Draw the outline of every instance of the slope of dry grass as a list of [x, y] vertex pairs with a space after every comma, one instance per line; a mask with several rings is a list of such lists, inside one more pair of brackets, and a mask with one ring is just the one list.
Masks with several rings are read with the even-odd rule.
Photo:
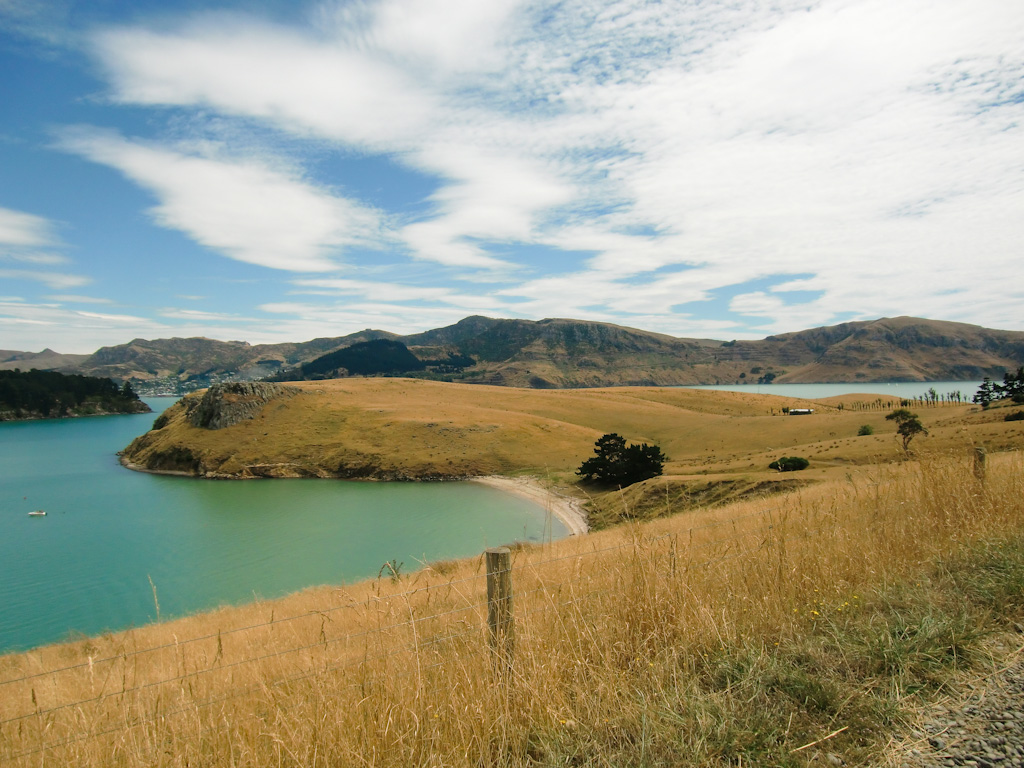
[[[592, 452], [594, 441], [604, 433], [617, 432], [631, 441], [657, 443], [669, 457], [665, 474], [678, 476], [730, 473], [768, 473], [767, 466], [774, 458], [799, 451], [812, 460], [812, 476], [837, 465], [861, 464], [898, 457], [901, 453], [883, 410], [854, 411], [855, 397], [811, 403], [818, 411], [812, 417], [784, 417], [781, 408], [806, 406], [808, 401], [763, 395], [660, 388], [624, 388], [581, 390], [533, 390], [396, 379], [348, 379], [301, 384], [302, 395], [269, 404], [258, 418], [217, 432], [189, 426], [179, 405], [168, 413], [169, 425], [137, 440], [127, 451], [126, 460], [151, 469], [183, 469], [199, 473], [232, 476], [319, 476], [417, 479], [519, 473], [570, 475]], [[922, 409], [921, 418], [932, 434], [914, 446], [940, 451], [968, 445], [1006, 433], [1005, 426], [966, 422], [971, 406]], [[856, 437], [862, 423], [874, 426], [875, 436]], [[1018, 442], [1024, 435], [1023, 425], [1010, 432]]]
[[1019, 453], [993, 454], [985, 484], [975, 479], [969, 459], [960, 452], [892, 465], [859, 467], [848, 476], [780, 495], [689, 513], [514, 552], [515, 651], [511, 669], [495, 663], [487, 647], [484, 581], [479, 560], [436, 564], [412, 576], [307, 592], [270, 603], [230, 609], [116, 635], [0, 658], [0, 760], [13, 765], [145, 766], [262, 766], [809, 765], [836, 751], [852, 765], [876, 764], [904, 709], [941, 690], [953, 673], [982, 656], [984, 634], [1010, 627], [1024, 607], [1024, 463]]

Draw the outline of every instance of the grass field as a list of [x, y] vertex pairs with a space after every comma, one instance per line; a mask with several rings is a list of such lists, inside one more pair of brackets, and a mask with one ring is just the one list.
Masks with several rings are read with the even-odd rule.
[[[168, 411], [168, 425], [135, 441], [125, 458], [138, 466], [232, 477], [273, 476], [368, 477], [383, 479], [426, 479], [525, 474], [538, 476], [576, 493], [599, 494], [599, 489], [578, 489], [574, 472], [603, 433], [617, 432], [632, 442], [656, 443], [668, 457], [664, 479], [631, 490], [630, 507], [644, 518], [666, 507], [666, 493], [672, 509], [684, 508], [688, 499], [697, 504], [717, 503], [802, 482], [841, 478], [854, 468], [905, 459], [893, 425], [884, 418], [899, 402], [871, 395], [849, 395], [815, 402], [765, 395], [670, 388], [622, 388], [575, 390], [538, 390], [453, 384], [403, 379], [350, 379], [303, 383], [301, 395], [269, 404], [258, 418], [223, 430], [198, 429], [188, 424], [182, 405]], [[1003, 414], [1014, 409], [953, 405], [916, 409], [930, 435], [917, 438], [911, 446], [918, 455], [969, 450], [982, 444], [992, 451], [1024, 446], [1024, 422], [1003, 422]], [[781, 475], [767, 466], [784, 455], [801, 455], [812, 462], [806, 471]], [[599, 525], [616, 521], [621, 502], [596, 498], [593, 521]], [[786, 416], [783, 408], [809, 406], [817, 410], [813, 416]], [[865, 424], [875, 431], [873, 435], [857, 436]]]
[[[586, 447], [604, 430], [660, 442], [673, 433], [665, 415], [679, 411], [704, 424], [668, 447], [673, 475], [609, 496], [631, 521], [642, 515], [636, 504], [660, 504], [666, 516], [513, 552], [514, 651], [508, 666], [493, 654], [487, 640], [487, 603], [481, 559], [436, 563], [412, 575], [388, 575], [360, 585], [306, 591], [281, 600], [228, 609], [112, 635], [0, 658], [0, 763], [16, 765], [147, 766], [570, 766], [817, 766], [836, 754], [850, 765], [882, 765], [896, 759], [891, 746], [919, 706], [998, 654], [1024, 620], [1024, 464], [1018, 432], [998, 414], [949, 407], [921, 414], [931, 433], [915, 458], [903, 457], [889, 434], [858, 438], [837, 433], [874, 417], [887, 432], [883, 411], [792, 417], [770, 416], [774, 402], [672, 391], [538, 393], [582, 397], [585, 425], [572, 425], [566, 400], [544, 401], [543, 425], [561, 419]], [[734, 441], [732, 421], [751, 425], [751, 442], [809, 434], [825, 455], [815, 483], [712, 505], [673, 495], [683, 481], [706, 481], [705, 468], [727, 477], [730, 463], [706, 464], [690, 442], [701, 428]], [[991, 448], [985, 479], [976, 476], [970, 448], [983, 435]], [[412, 412], [409, 394], [383, 417], [403, 424]], [[447, 412], [452, 423], [459, 410], [487, 407], [459, 393]], [[505, 412], [520, 414], [540, 402], [524, 391], [521, 403]], [[731, 473], [756, 484], [761, 469]], [[755, 443], [740, 463], [769, 452]], [[843, 452], [844, 440], [877, 447]], [[616, 406], [636, 402], [636, 410], [616, 417]], [[602, 418], [620, 418], [616, 426], [596, 426]], [[523, 425], [527, 416], [492, 423]], [[548, 469], [570, 473], [571, 462]], [[326, 408], [309, 406], [310, 420]]]

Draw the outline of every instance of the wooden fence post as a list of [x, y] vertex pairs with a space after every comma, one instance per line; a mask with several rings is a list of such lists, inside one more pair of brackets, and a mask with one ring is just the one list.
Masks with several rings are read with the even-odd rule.
[[984, 483], [987, 469], [987, 453], [985, 448], [981, 446], [977, 446], [974, 450], [974, 460], [973, 471], [975, 476], [980, 482]]
[[513, 596], [511, 576], [511, 553], [508, 547], [488, 548], [485, 553], [486, 559], [489, 639], [492, 651], [503, 666], [511, 666], [514, 646], [513, 615]]

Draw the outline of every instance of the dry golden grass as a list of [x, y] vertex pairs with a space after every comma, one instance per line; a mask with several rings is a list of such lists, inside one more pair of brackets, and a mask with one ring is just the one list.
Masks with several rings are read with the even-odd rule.
[[[321, 476], [399, 478], [461, 477], [492, 474], [570, 474], [592, 453], [594, 441], [604, 433], [617, 432], [633, 442], [657, 443], [670, 458], [664, 470], [668, 476], [731, 475], [771, 476], [767, 464], [783, 455], [804, 454], [813, 464], [803, 477], [834, 477], [834, 468], [892, 460], [902, 455], [892, 424], [885, 421], [886, 407], [863, 412], [852, 409], [862, 396], [847, 396], [810, 404], [819, 411], [811, 417], [782, 416], [782, 408], [806, 406], [806, 401], [765, 395], [664, 388], [622, 388], [579, 390], [533, 390], [400, 379], [351, 379], [302, 383], [302, 395], [268, 405], [258, 418], [217, 432], [190, 427], [180, 408], [170, 412], [170, 425], [140, 438], [128, 453], [128, 460], [152, 468], [162, 466], [158, 458], [184, 454], [199, 461], [201, 472], [234, 476]], [[973, 405], [917, 409], [931, 434], [914, 442], [917, 452], [944, 451], [989, 442], [994, 449], [1024, 444], [1024, 427], [979, 418]], [[860, 425], [873, 425], [876, 435], [857, 438]]]
[[[273, 766], [782, 765], [809, 765], [823, 748], [840, 750], [851, 764], [871, 764], [905, 704], [943, 684], [944, 673], [971, 656], [973, 633], [1020, 609], [1024, 573], [1024, 461], [1019, 453], [993, 454], [984, 485], [973, 476], [970, 459], [963, 452], [890, 465], [858, 468], [847, 476], [790, 493], [618, 528], [514, 553], [515, 652], [511, 670], [495, 663], [487, 647], [485, 579], [479, 560], [443, 563], [408, 577], [305, 592], [279, 601], [231, 609], [115, 635], [0, 658], [0, 761], [14, 765], [139, 766]], [[1002, 591], [968, 575], [992, 572]], [[1000, 556], [1013, 567], [984, 569], [984, 562]], [[803, 747], [844, 727], [822, 747]]]

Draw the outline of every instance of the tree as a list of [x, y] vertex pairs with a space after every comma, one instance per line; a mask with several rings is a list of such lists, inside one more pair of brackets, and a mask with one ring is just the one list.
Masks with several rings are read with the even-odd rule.
[[576, 472], [585, 480], [613, 485], [625, 486], [663, 474], [663, 464], [667, 459], [656, 445], [639, 444], [627, 445], [625, 439], [616, 433], [609, 433], [604, 435], [595, 442], [595, 456], [584, 461]]
[[1008, 371], [1004, 373], [1003, 384], [996, 387], [1001, 397], [1008, 397], [1013, 399], [1017, 403], [1022, 402], [1021, 398], [1024, 398], [1024, 366], [1018, 368], [1015, 373]]
[[986, 376], [983, 381], [978, 390], [972, 398], [972, 401], [981, 405], [983, 409], [987, 409], [992, 401], [998, 399], [999, 395], [998, 389], [998, 385], [994, 384], [990, 378]]
[[928, 431], [923, 426], [920, 422], [918, 416], [912, 412], [904, 408], [900, 408], [891, 412], [886, 416], [886, 420], [895, 421], [897, 425], [897, 433], [901, 438], [904, 451], [909, 453], [909, 445], [913, 438], [920, 434], [928, 435]]
[[782, 472], [793, 471], [799, 471], [805, 469], [809, 466], [809, 462], [806, 458], [800, 457], [783, 457], [770, 463], [769, 468]]

